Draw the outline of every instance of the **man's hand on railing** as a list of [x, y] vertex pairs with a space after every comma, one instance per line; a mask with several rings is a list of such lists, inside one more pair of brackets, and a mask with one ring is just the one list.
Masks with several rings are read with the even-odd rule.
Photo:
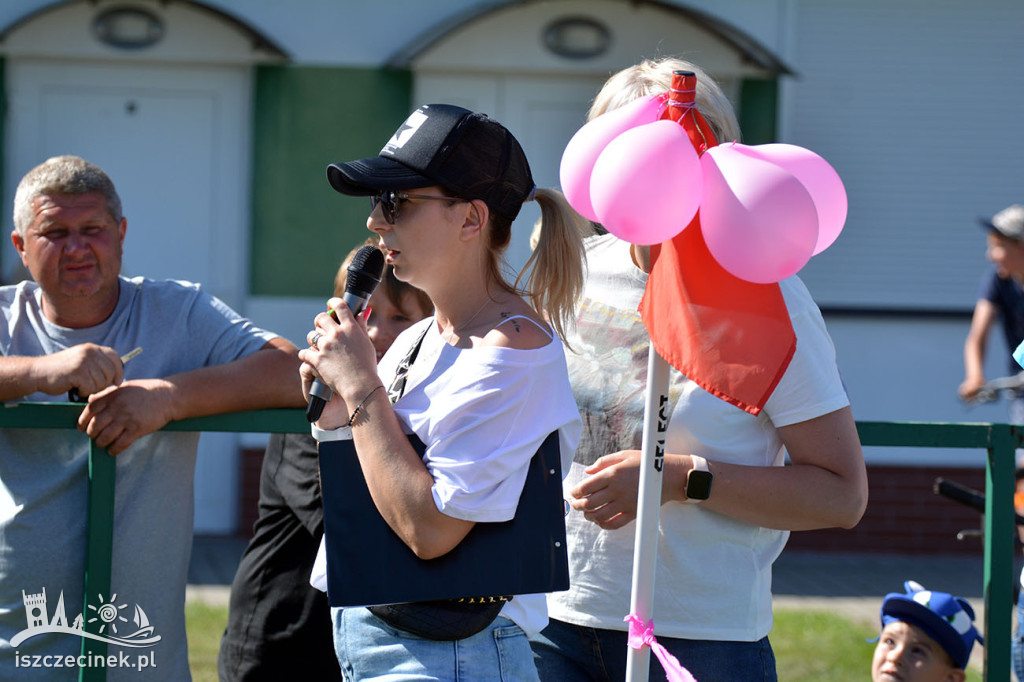
[[116, 455], [122, 452], [136, 440], [164, 427], [173, 417], [172, 386], [164, 379], [129, 380], [118, 386], [110, 386], [90, 396], [88, 404], [79, 418], [78, 429], [86, 433], [111, 454]]
[[112, 348], [90, 343], [85, 343], [48, 355], [29, 357], [13, 356], [0, 359], [0, 399], [7, 400], [20, 398], [38, 392], [50, 395], [63, 395], [74, 389], [85, 396], [121, 382], [123, 378], [123, 366], [119, 354]]

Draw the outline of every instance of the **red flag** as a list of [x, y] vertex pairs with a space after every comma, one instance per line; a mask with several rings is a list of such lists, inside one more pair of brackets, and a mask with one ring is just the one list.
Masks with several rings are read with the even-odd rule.
[[[639, 310], [654, 347], [664, 359], [708, 392], [754, 415], [759, 413], [784, 373], [795, 351], [796, 339], [779, 284], [757, 284], [737, 278], [720, 266], [708, 250], [700, 229], [698, 212], [691, 223], [673, 239], [652, 248], [652, 267]], [[699, 154], [717, 143], [709, 126], [693, 105], [696, 80], [694, 74], [678, 72], [674, 76], [671, 95], [665, 117], [678, 121], [686, 131]]]

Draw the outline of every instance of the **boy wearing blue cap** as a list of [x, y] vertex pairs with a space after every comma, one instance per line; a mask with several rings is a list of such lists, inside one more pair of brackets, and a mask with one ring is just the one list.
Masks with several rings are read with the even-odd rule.
[[983, 641], [974, 624], [974, 610], [967, 601], [947, 593], [927, 590], [916, 582], [908, 581], [904, 584], [906, 592], [887, 594], [881, 608], [882, 629], [874, 654], [872, 665], [872, 682], [963, 682], [966, 678], [965, 670], [975, 641]]

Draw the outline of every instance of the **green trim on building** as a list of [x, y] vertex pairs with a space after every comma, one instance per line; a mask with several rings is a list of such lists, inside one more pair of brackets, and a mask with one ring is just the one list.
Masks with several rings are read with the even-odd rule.
[[749, 145], [765, 144], [777, 141], [778, 95], [778, 83], [776, 79], [744, 79], [740, 86], [740, 99], [738, 117], [742, 132], [742, 143]]
[[365, 229], [368, 201], [343, 196], [329, 188], [324, 170], [331, 162], [375, 156], [410, 112], [412, 77], [409, 71], [281, 66], [261, 66], [256, 69], [253, 130], [252, 229], [250, 293], [257, 296], [329, 296], [336, 271], [347, 252], [370, 235]]

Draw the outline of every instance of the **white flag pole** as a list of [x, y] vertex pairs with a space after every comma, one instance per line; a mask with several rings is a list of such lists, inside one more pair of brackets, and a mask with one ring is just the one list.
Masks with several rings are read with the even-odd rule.
[[[646, 622], [652, 619], [658, 533], [660, 514], [665, 434], [668, 422], [668, 393], [669, 365], [651, 345], [649, 351], [647, 386], [645, 400], [645, 418], [643, 428], [634, 553], [630, 613]], [[638, 650], [628, 646], [626, 676], [626, 682], [647, 682], [649, 674], [650, 646], [645, 646]]]

